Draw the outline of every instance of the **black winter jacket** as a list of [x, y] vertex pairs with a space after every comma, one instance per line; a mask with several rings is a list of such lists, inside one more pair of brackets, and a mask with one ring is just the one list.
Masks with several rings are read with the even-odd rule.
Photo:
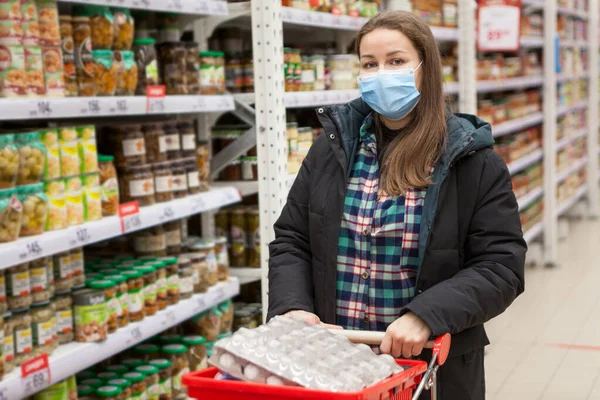
[[[503, 312], [524, 289], [524, 264], [526, 245], [523, 238], [516, 199], [512, 191], [511, 178], [505, 163], [494, 151], [490, 125], [473, 116], [447, 112], [447, 117], [448, 139], [445, 151], [437, 163], [432, 177], [433, 183], [427, 189], [421, 224], [419, 247], [420, 263], [416, 286], [416, 296], [402, 312], [412, 311], [428, 324], [434, 336], [448, 332], [452, 334], [451, 358], [490, 344], [482, 324]], [[336, 264], [338, 239], [348, 178], [359, 144], [359, 129], [371, 110], [360, 98], [345, 105], [318, 109], [319, 118], [325, 131], [313, 144], [292, 187], [281, 215], [274, 227], [276, 239], [270, 244], [269, 279], [269, 304], [268, 319], [295, 309], [316, 313], [324, 322], [334, 324], [336, 320]]]

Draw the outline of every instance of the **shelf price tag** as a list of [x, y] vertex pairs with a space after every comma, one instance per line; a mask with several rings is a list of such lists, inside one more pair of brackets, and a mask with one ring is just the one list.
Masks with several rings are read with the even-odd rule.
[[165, 112], [165, 99], [166, 89], [164, 85], [153, 85], [147, 87], [147, 93], [146, 91], [147, 101], [147, 113], [161, 113]]
[[19, 259], [21, 262], [31, 260], [38, 258], [42, 256], [44, 252], [41, 242], [38, 237], [38, 239], [34, 239], [30, 241], [25, 242], [19, 254]]
[[43, 354], [21, 365], [21, 375], [24, 395], [28, 396], [40, 391], [51, 384], [51, 377], [48, 356], [47, 354]]
[[183, 8], [182, 1], [180, 0], [170, 0], [168, 3], [168, 8], [171, 10], [175, 10], [179, 11]]
[[31, 117], [52, 117], [53, 113], [53, 112], [50, 101], [46, 100], [40, 100], [36, 102], [34, 107], [30, 110], [29, 115]]
[[477, 40], [478, 50], [482, 52], [509, 52], [518, 51], [520, 47], [520, 30], [521, 8], [521, 0], [478, 0], [478, 8], [477, 13], [478, 21]]
[[142, 225], [142, 223], [139, 212], [139, 204], [136, 200], [132, 202], [124, 203], [119, 206], [119, 215], [121, 226], [122, 233], [128, 233], [140, 229]]
[[176, 212], [174, 207], [170, 205], [167, 205], [162, 208], [162, 212], [159, 216], [159, 221], [161, 222], [168, 221], [172, 220], [176, 218]]

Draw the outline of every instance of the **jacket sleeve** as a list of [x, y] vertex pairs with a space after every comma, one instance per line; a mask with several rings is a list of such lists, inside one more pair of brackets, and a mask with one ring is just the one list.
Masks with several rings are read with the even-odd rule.
[[483, 166], [476, 204], [465, 243], [464, 254], [465, 263], [460, 271], [451, 278], [441, 282], [426, 290], [416, 297], [409, 303], [404, 311], [412, 311], [428, 324], [434, 336], [446, 333], [456, 334], [471, 327], [482, 324], [502, 313], [524, 289], [524, 266], [527, 247], [523, 237], [516, 199], [512, 191], [511, 177], [505, 163], [497, 153], [490, 151]]
[[312, 276], [312, 256], [309, 235], [309, 208], [311, 169], [312, 161], [317, 143], [316, 141], [304, 161], [288, 195], [287, 202], [274, 226], [275, 238], [269, 245], [269, 304], [267, 320], [293, 310], [302, 310], [314, 313], [314, 292]]

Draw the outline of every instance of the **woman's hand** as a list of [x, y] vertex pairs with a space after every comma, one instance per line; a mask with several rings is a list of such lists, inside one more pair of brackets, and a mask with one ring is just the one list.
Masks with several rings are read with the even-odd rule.
[[431, 330], [427, 324], [415, 314], [410, 312], [395, 320], [387, 329], [385, 337], [380, 347], [382, 353], [391, 355], [395, 357], [401, 357], [408, 358], [419, 355], [432, 334]]
[[290, 311], [282, 315], [284, 317], [290, 318], [303, 321], [310, 325], [315, 325], [320, 324], [330, 329], [344, 329], [338, 326], [327, 324], [321, 322], [319, 317], [314, 314], [305, 311], [299, 310], [293, 310], [295, 311]]

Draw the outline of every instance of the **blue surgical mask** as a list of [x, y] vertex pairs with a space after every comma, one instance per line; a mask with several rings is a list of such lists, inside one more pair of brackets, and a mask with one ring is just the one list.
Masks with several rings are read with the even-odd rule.
[[422, 62], [415, 68], [411, 68], [392, 70], [380, 70], [374, 73], [359, 75], [357, 79], [362, 99], [376, 112], [391, 120], [400, 120], [407, 116], [417, 105], [420, 97], [420, 94], [416, 87], [415, 80], [415, 71], [421, 66]]

